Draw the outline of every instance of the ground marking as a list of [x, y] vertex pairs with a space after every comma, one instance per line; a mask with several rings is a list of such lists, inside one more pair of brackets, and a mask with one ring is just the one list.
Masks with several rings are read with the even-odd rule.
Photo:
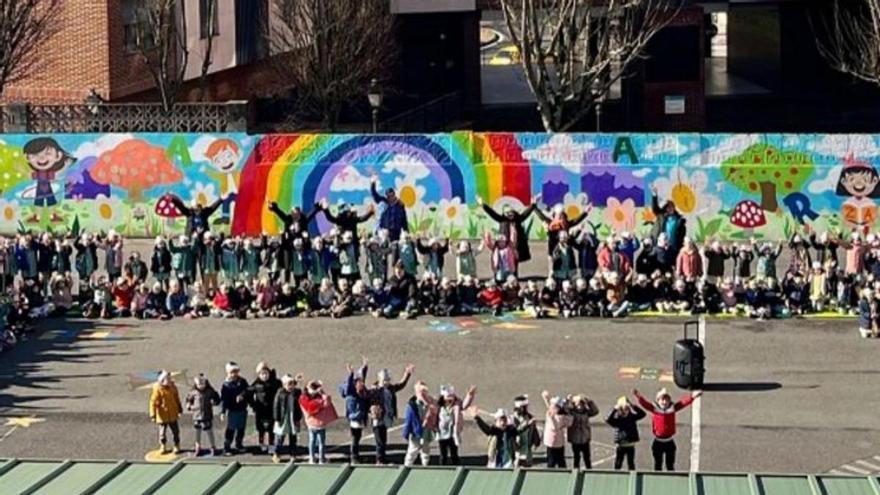
[[33, 415], [28, 417], [21, 417], [9, 418], [3, 426], [12, 427], [0, 437], [0, 442], [4, 441], [7, 438], [19, 428], [27, 428], [36, 423], [40, 423], [45, 421], [45, 419], [37, 418]]
[[856, 467], [848, 464], [844, 464], [846, 465], [841, 466], [841, 469], [845, 469], [861, 475], [867, 475], [871, 473], [870, 471], [859, 468]]
[[[690, 468], [690, 472], [698, 472], [700, 468], [701, 425], [701, 408], [702, 398], [699, 398], [692, 403], [691, 417], [692, 421], [691, 434]], [[705, 350], [706, 344], [706, 336], [705, 317], [700, 317], [698, 328], [698, 334], [697, 339]]]
[[874, 471], [874, 472], [879, 471], [880, 471], [880, 466], [871, 463], [863, 460], [858, 460], [854, 462], [856, 463], [866, 467]]

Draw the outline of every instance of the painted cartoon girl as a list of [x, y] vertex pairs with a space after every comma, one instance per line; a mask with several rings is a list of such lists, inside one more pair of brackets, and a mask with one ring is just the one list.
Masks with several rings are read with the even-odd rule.
[[[37, 181], [34, 193], [35, 214], [26, 221], [32, 223], [42, 223], [45, 219], [47, 208], [53, 207], [58, 203], [52, 187], [56, 174], [68, 166], [75, 162], [75, 158], [68, 154], [52, 137], [40, 137], [27, 142], [23, 148], [26, 160], [32, 171], [31, 177]], [[63, 218], [52, 208], [50, 222], [62, 222]]]
[[205, 153], [212, 166], [219, 173], [208, 173], [214, 178], [220, 181], [220, 195], [223, 199], [221, 217], [215, 223], [229, 224], [232, 204], [237, 198], [239, 174], [236, 170], [242, 156], [240, 148], [233, 140], [222, 138], [214, 141], [209, 145]]
[[850, 154], [844, 160], [844, 167], [840, 175], [836, 191], [837, 196], [848, 196], [842, 207], [842, 215], [845, 221], [850, 227], [855, 228], [866, 234], [877, 218], [877, 206], [872, 199], [880, 197], [880, 188], [876, 188], [880, 180], [880, 174], [868, 163], [857, 160]]

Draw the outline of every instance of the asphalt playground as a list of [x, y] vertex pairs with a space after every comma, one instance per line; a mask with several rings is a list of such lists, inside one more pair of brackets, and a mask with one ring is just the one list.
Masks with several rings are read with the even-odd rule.
[[[399, 378], [406, 363], [415, 363], [415, 379], [424, 380], [436, 394], [440, 384], [451, 383], [462, 393], [471, 383], [478, 386], [476, 405], [485, 412], [512, 407], [513, 396], [526, 392], [532, 399], [532, 412], [543, 418], [540, 394], [545, 388], [555, 395], [586, 394], [606, 413], [618, 397], [636, 388], [651, 397], [661, 387], [675, 388], [670, 379], [672, 344], [682, 333], [682, 318], [598, 320], [531, 320], [515, 315], [496, 319], [478, 318], [380, 320], [365, 315], [346, 319], [236, 320], [174, 320], [169, 322], [53, 320], [42, 322], [38, 335], [0, 357], [0, 457], [119, 459], [142, 459], [157, 446], [154, 430], [147, 417], [148, 388], [158, 368], [172, 370], [183, 395], [196, 374], [204, 371], [218, 388], [226, 360], [237, 360], [250, 381], [257, 361], [266, 360], [281, 373], [303, 373], [308, 379], [319, 378], [332, 390], [344, 378], [346, 363], [359, 364], [362, 355], [369, 359], [371, 378], [379, 368], [387, 367]], [[852, 319], [763, 321], [710, 319], [706, 323], [707, 385], [697, 413], [689, 409], [678, 415], [678, 469], [687, 470], [694, 461], [702, 471], [829, 472], [864, 474], [880, 472], [880, 431], [874, 406], [880, 365], [875, 358], [880, 342], [860, 339]], [[612, 432], [598, 417], [594, 424], [593, 460], [596, 467], [611, 468]], [[484, 463], [485, 438], [470, 420], [463, 435], [462, 461], [472, 464]], [[331, 460], [343, 463], [348, 439], [347, 425], [339, 420], [328, 432]], [[643, 421], [636, 462], [641, 469], [650, 469], [650, 421]], [[394, 462], [401, 461], [404, 445], [398, 429], [389, 434]], [[190, 450], [193, 437], [189, 419], [182, 419], [183, 447]], [[543, 269], [540, 251], [532, 271], [537, 277]], [[372, 437], [364, 440], [367, 462], [372, 455]], [[251, 462], [269, 458], [250, 454], [241, 456]], [[401, 409], [412, 389], [400, 394]], [[345, 405], [337, 396], [335, 402], [340, 411]], [[256, 443], [252, 433], [245, 444]]]

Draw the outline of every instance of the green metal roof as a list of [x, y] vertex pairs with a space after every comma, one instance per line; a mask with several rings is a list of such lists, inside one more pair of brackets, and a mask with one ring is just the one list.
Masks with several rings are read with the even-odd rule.
[[153, 464], [133, 462], [22, 460], [0, 460], [0, 495], [75, 494], [87, 495], [128, 494], [154, 495], [163, 494], [204, 494], [290, 495], [309, 494], [345, 495], [349, 494], [428, 495], [506, 494], [517, 495], [785, 495], [880, 495], [880, 483], [876, 477], [854, 477], [838, 475], [814, 475], [625, 472], [548, 470], [544, 469], [510, 470], [440, 467], [418, 468], [329, 465], [323, 466], [188, 462], [169, 464]]

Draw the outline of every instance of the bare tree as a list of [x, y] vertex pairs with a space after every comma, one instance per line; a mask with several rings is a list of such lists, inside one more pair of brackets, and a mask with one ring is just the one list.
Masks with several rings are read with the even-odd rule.
[[535, 98], [545, 130], [552, 132], [568, 130], [592, 110], [595, 105], [626, 72], [630, 65], [641, 56], [652, 37], [672, 20], [679, 11], [681, 0], [501, 0], [501, 6], [512, 41], [519, 50], [526, 79]]
[[36, 51], [43, 42], [57, 31], [61, 23], [62, 0], [0, 0], [0, 96], [7, 84], [16, 82], [29, 75], [46, 58], [37, 55]]
[[839, 0], [835, 0], [829, 4], [821, 8], [810, 18], [816, 37], [818, 50], [834, 69], [876, 85], [880, 85], [880, 0], [855, 0], [844, 2], [843, 6]]
[[136, 38], [137, 51], [150, 74], [159, 93], [159, 98], [165, 112], [170, 113], [177, 99], [184, 80], [189, 57], [184, 0], [142, 0], [136, 12], [138, 19]]
[[340, 113], [345, 104], [365, 96], [370, 80], [374, 78], [381, 80], [383, 75], [389, 72], [396, 56], [393, 32], [393, 21], [387, 0], [273, 0], [272, 24], [269, 29], [268, 42], [270, 50], [275, 56], [274, 64], [283, 80], [297, 95], [297, 117], [304, 119], [320, 119], [323, 128], [332, 131], [336, 130]]

